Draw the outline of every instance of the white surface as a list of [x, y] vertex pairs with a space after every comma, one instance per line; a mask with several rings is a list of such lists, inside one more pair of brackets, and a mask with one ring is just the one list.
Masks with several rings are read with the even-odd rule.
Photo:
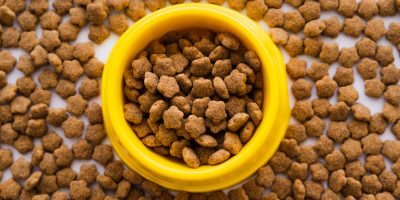
[[[359, 94], [358, 102], [361, 103], [370, 108], [372, 113], [381, 112], [383, 105], [383, 98], [376, 99], [365, 96], [364, 91], [364, 82], [361, 77], [357, 74], [357, 70], [353, 67], [355, 78], [354, 87], [358, 90]], [[112, 49], [113, 46], [118, 39], [117, 35], [111, 33], [110, 37], [100, 45], [95, 45], [96, 55], [101, 61], [106, 62], [108, 55]], [[341, 34], [338, 38], [332, 39], [333, 38], [321, 37], [326, 41], [333, 41], [338, 43], [340, 48], [345, 47], [351, 47], [362, 37], [355, 39]], [[96, 163], [99, 173], [103, 173], [104, 169], [101, 165], [92, 160], [88, 161], [81, 161], [73, 160], [72, 169], [79, 173], [79, 166], [83, 163]], [[65, 107], [66, 102], [53, 91], [51, 104], [50, 107]], [[78, 140], [65, 138], [62, 130], [50, 126], [48, 130], [55, 130], [63, 139], [63, 143], [70, 147]], [[23, 76], [23, 73], [15, 68], [8, 76], [8, 83], [14, 83], [18, 78]], [[0, 144], [0, 148], [12, 149], [14, 154], [14, 160], [15, 160], [22, 156], [29, 160], [31, 157], [31, 153], [24, 155], [19, 154], [15, 149], [8, 145]], [[86, 26], [80, 33], [78, 39], [74, 43], [89, 41], [87, 37], [88, 33], [88, 27]], [[343, 24], [344, 18], [337, 13], [332, 11], [327, 12], [323, 12], [320, 19], [324, 19], [333, 16], [337, 16]], [[400, 16], [399, 12], [396, 16], [384, 18], [386, 28], [389, 26], [390, 22], [400, 22]], [[396, 139], [390, 131], [391, 124], [390, 123], [385, 133], [381, 136], [382, 140]], [[17, 58], [26, 53], [21, 50], [17, 49], [7, 49]], [[395, 63], [396, 66], [400, 67], [400, 63], [399, 52], [394, 47]], [[328, 71], [331, 78], [335, 73], [336, 69], [339, 65], [338, 63], [334, 63]], [[316, 59], [306, 56], [299, 56], [307, 61], [309, 67], [314, 59]], [[10, 169], [6, 170], [2, 180], [6, 180], [11, 177]], [[42, 70], [50, 67], [44, 67], [32, 76], [36, 82], [38, 76]], [[390, 44], [384, 37], [377, 43], [386, 45]], [[268, 27], [264, 21], [259, 21], [260, 25], [267, 31]], [[293, 8], [285, 4], [283, 8], [286, 11], [293, 10]], [[285, 51], [281, 48], [286, 61], [288, 61], [289, 57]], [[314, 86], [311, 99], [316, 98], [316, 91]], [[313, 144], [315, 140], [314, 139], [310, 139], [305, 142], [305, 144]], [[336, 102], [336, 95], [330, 99], [331, 104]], [[38, 25], [37, 32], [39, 38], [41, 35], [41, 31]], [[290, 94], [291, 106], [294, 102], [294, 97]], [[40, 140], [36, 138], [34, 142], [36, 145], [40, 144]], [[391, 165], [389, 161], [387, 161], [387, 169], [390, 170]], [[76, 88], [79, 87], [81, 80], [76, 83]], [[99, 98], [97, 98], [91, 101], [101, 102]], [[64, 16], [63, 21], [68, 20], [68, 18]], [[288, 78], [290, 87], [292, 81]], [[81, 117], [85, 122], [87, 124], [85, 117]], [[360, 160], [364, 163], [364, 156]], [[130, 25], [135, 24], [131, 21], [129, 21]], [[245, 14], [245, 10], [243, 10], [242, 14]], [[33, 170], [38, 170], [36, 166]], [[51, 4], [52, 0], [50, 0], [49, 6]], [[109, 143], [106, 139], [104, 142]], [[53, 9], [51, 5], [49, 9]], [[146, 13], [150, 13], [148, 9]], [[382, 18], [377, 16], [374, 18]], [[336, 144], [336, 148], [340, 147]], [[292, 118], [292, 123], [295, 122]], [[205, 0], [201, 2], [206, 2]]]

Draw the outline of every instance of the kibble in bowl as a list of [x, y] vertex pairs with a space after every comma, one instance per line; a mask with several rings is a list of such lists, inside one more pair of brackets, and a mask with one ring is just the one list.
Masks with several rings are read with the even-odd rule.
[[[106, 65], [102, 85], [103, 111], [105, 115], [105, 122], [111, 143], [121, 158], [130, 167], [146, 178], [168, 188], [196, 192], [204, 192], [226, 188], [239, 182], [251, 175], [269, 159], [275, 151], [284, 135], [289, 118], [289, 108], [283, 60], [278, 50], [261, 27], [249, 19], [235, 12], [218, 6], [198, 4], [184, 4], [160, 10], [144, 18], [128, 30], [120, 39], [114, 48]], [[243, 130], [250, 130], [255, 129], [253, 134], [243, 134], [239, 134]], [[231, 109], [225, 109], [228, 103]], [[246, 107], [241, 110], [242, 103]], [[244, 51], [242, 58], [240, 50]]]

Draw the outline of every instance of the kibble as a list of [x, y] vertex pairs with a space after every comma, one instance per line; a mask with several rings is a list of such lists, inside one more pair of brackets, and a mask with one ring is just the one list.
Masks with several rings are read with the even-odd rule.
[[[226, 5], [239, 11], [246, 9], [246, 14], [255, 20], [264, 19], [271, 28], [270, 35], [273, 42], [283, 47], [291, 58], [285, 68], [293, 82], [291, 89], [296, 100], [293, 105], [292, 116], [298, 121], [289, 126], [277, 153], [258, 172], [256, 178], [248, 180], [244, 185], [225, 194], [221, 191], [202, 194], [178, 192], [177, 199], [257, 199], [394, 199], [400, 197], [398, 140], [399, 103], [397, 85], [400, 78], [400, 71], [396, 65], [396, 49], [400, 48], [399, 26], [397, 22], [388, 23], [385, 17], [395, 15], [400, 8], [400, 0], [323, 0], [317, 1], [283, 0], [228, 0]], [[111, 146], [102, 144], [106, 134], [100, 105], [91, 101], [99, 95], [99, 83], [104, 64], [95, 58], [92, 44], [75, 42], [81, 29], [89, 26], [88, 39], [100, 45], [112, 32], [121, 35], [128, 28], [127, 17], [135, 21], [146, 15], [145, 8], [154, 11], [166, 6], [164, 1], [120, 0], [101, 1], [83, 0], [55, 0], [50, 4], [45, 0], [34, 0], [28, 3], [22, 0], [0, 0], [0, 44], [6, 48], [20, 48], [26, 51], [17, 61], [14, 54], [4, 50], [0, 52], [0, 118], [1, 126], [0, 141], [10, 145], [23, 155], [32, 151], [31, 162], [2, 150], [0, 177], [10, 167], [13, 179], [4, 180], [0, 187], [0, 199], [116, 199], [145, 199], [154, 198], [171, 199], [173, 195], [155, 183], [145, 180], [133, 171], [124, 168], [121, 162], [115, 161]], [[220, 164], [237, 154], [251, 138], [262, 119], [263, 102], [261, 64], [256, 52], [247, 50], [231, 33], [214, 33], [210, 31], [193, 30], [186, 33], [170, 33], [152, 44], [134, 60], [147, 61], [145, 66], [140, 62], [131, 65], [124, 76], [125, 82], [123, 89], [127, 104], [133, 104], [127, 116], [133, 130], [146, 146], [165, 156], [171, 155], [181, 160], [187, 159], [195, 167]], [[384, 104], [372, 113], [363, 103], [362, 91], [354, 85], [359, 76], [363, 78], [366, 97], [383, 98]], [[92, 159], [105, 166], [104, 175], [99, 173], [94, 164], [82, 164], [79, 175], [70, 168], [73, 159]], [[358, 40], [355, 45], [343, 46], [319, 36], [338, 37], [341, 32]], [[67, 108], [53, 108], [53, 90], [67, 102]], [[66, 137], [74, 138], [72, 146], [67, 147], [58, 132], [50, 129], [60, 125]], [[17, 79], [14, 86], [7, 74], [14, 72], [15, 67], [26, 76]], [[345, 20], [336, 15], [320, 19], [327, 10], [336, 10]], [[395, 138], [382, 140], [380, 134], [390, 131]], [[302, 54], [320, 59], [307, 64]], [[303, 144], [310, 137], [316, 137], [316, 143], [309, 145]], [[76, 117], [83, 114], [87, 117], [88, 125]], [[183, 148], [191, 148], [191, 154], [183, 157]], [[386, 157], [391, 162], [392, 172], [385, 165]], [[209, 0], [211, 4], [221, 5], [225, 1]], [[60, 188], [69, 188], [70, 193], [56, 191]], [[171, 0], [170, 4], [184, 3], [180, 0]], [[362, 154], [366, 155], [364, 165], [360, 160]], [[294, 8], [288, 12], [284, 4]], [[391, 43], [381, 43], [384, 37]], [[272, 190], [263, 196], [264, 189]], [[62, 18], [68, 14], [68, 21]], [[28, 179], [21, 182], [15, 179]], [[327, 182], [328, 189], [323, 186]]]
[[[147, 146], [157, 148], [161, 145], [171, 147], [170, 154], [183, 160], [191, 167], [197, 168], [202, 164], [216, 165], [228, 159], [231, 154], [235, 155], [239, 152], [243, 145], [242, 141], [247, 142], [252, 136], [256, 126], [261, 122], [262, 114], [260, 107], [262, 103], [260, 90], [253, 96], [259, 100], [246, 106], [246, 102], [242, 97], [249, 93], [256, 82], [256, 77], [260, 69], [260, 62], [257, 55], [253, 52], [246, 52], [240, 60], [245, 63], [237, 63], [237, 68], [233, 69], [232, 60], [228, 59], [231, 52], [238, 50], [241, 46], [240, 41], [233, 35], [229, 33], [217, 33], [215, 38], [221, 46], [217, 46], [211, 42], [209, 38], [200, 39], [196, 32], [190, 31], [182, 35], [189, 40], [176, 38], [171, 41], [179, 41], [179, 46], [184, 45], [181, 49], [174, 43], [163, 43], [171, 40], [167, 39], [153, 42], [148, 46], [149, 55], [136, 58], [132, 63], [132, 70], [125, 72], [125, 82], [128, 87], [138, 89], [144, 88], [148, 91], [138, 97], [125, 88], [125, 94], [133, 102], [125, 105], [125, 119], [134, 124], [133, 129]], [[202, 156], [198, 155], [188, 140], [193, 139], [197, 145], [209, 148], [217, 146], [217, 139], [212, 135], [205, 134], [208, 129], [216, 135], [224, 130], [230, 130], [225, 134], [224, 145], [225, 151], [217, 151], [203, 162]], [[161, 101], [156, 97], [159, 93], [167, 99]], [[182, 136], [186, 139], [177, 142], [177, 135]], [[145, 98], [155, 98], [153, 102], [145, 101]], [[183, 41], [191, 42], [194, 46], [184, 44]], [[157, 123], [153, 133], [152, 123]], [[208, 74], [214, 76], [211, 80], [207, 78]], [[214, 95], [218, 95], [218, 99], [213, 101]], [[257, 1], [247, 3], [248, 7]], [[169, 58], [163, 53], [172, 54]], [[156, 122], [162, 119], [162, 125]], [[145, 114], [149, 112], [148, 121]], [[146, 119], [148, 126], [143, 123]], [[88, 92], [93, 90], [88, 88]]]

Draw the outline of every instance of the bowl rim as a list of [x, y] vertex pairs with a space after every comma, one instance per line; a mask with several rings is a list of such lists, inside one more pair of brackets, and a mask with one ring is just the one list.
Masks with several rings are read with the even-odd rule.
[[[206, 192], [226, 188], [244, 180], [265, 164], [268, 159], [273, 155], [285, 133], [290, 117], [289, 103], [284, 62], [279, 50], [272, 42], [268, 35], [257, 23], [237, 12], [220, 6], [198, 3], [188, 3], [171, 6], [154, 12], [138, 21], [122, 35], [114, 47], [105, 65], [102, 81], [102, 98], [105, 126], [110, 141], [117, 153], [126, 164], [145, 178], [171, 189], [195, 192]], [[184, 16], [201, 16], [206, 24], [208, 19], [219, 20], [235, 27], [235, 31], [243, 35], [236, 34], [243, 42], [243, 38], [250, 42], [263, 64], [262, 74], [263, 78], [263, 119], [249, 142], [245, 145], [241, 152], [220, 165], [212, 166], [204, 166], [194, 169], [179, 164], [155, 153], [143, 145], [124, 118], [120, 94], [123, 89], [118, 90], [118, 80], [122, 79], [120, 69], [114, 69], [121, 64], [129, 61], [122, 59], [127, 53], [128, 45], [140, 40], [138, 35], [142, 35], [153, 26], [159, 25], [168, 19]], [[262, 136], [272, 137], [273, 141], [267, 141]], [[265, 150], [265, 144], [269, 144]]]

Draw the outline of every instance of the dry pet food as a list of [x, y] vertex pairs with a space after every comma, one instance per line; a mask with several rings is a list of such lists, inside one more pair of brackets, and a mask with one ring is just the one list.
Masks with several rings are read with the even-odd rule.
[[[182, 160], [190, 167], [195, 168], [205, 164], [214, 165], [222, 163], [232, 156], [236, 155], [250, 138], [262, 119], [262, 89], [257, 85], [262, 85], [262, 80], [255, 78], [260, 74], [261, 66], [259, 58], [255, 53], [245, 48], [235, 36], [229, 33], [218, 33], [207, 30], [191, 30], [173, 33], [169, 33], [159, 40], [151, 42], [143, 52], [133, 61], [124, 74], [126, 103], [124, 107], [125, 119], [131, 124], [134, 131], [144, 144], [157, 152], [161, 149], [166, 149], [166, 154]], [[201, 162], [202, 158], [198, 150], [211, 152], [207, 161]], [[241, 61], [237, 62], [232, 59], [233, 55], [238, 56]], [[180, 46], [183, 41], [188, 43], [184, 46]], [[300, 82], [298, 91], [303, 87]]]

